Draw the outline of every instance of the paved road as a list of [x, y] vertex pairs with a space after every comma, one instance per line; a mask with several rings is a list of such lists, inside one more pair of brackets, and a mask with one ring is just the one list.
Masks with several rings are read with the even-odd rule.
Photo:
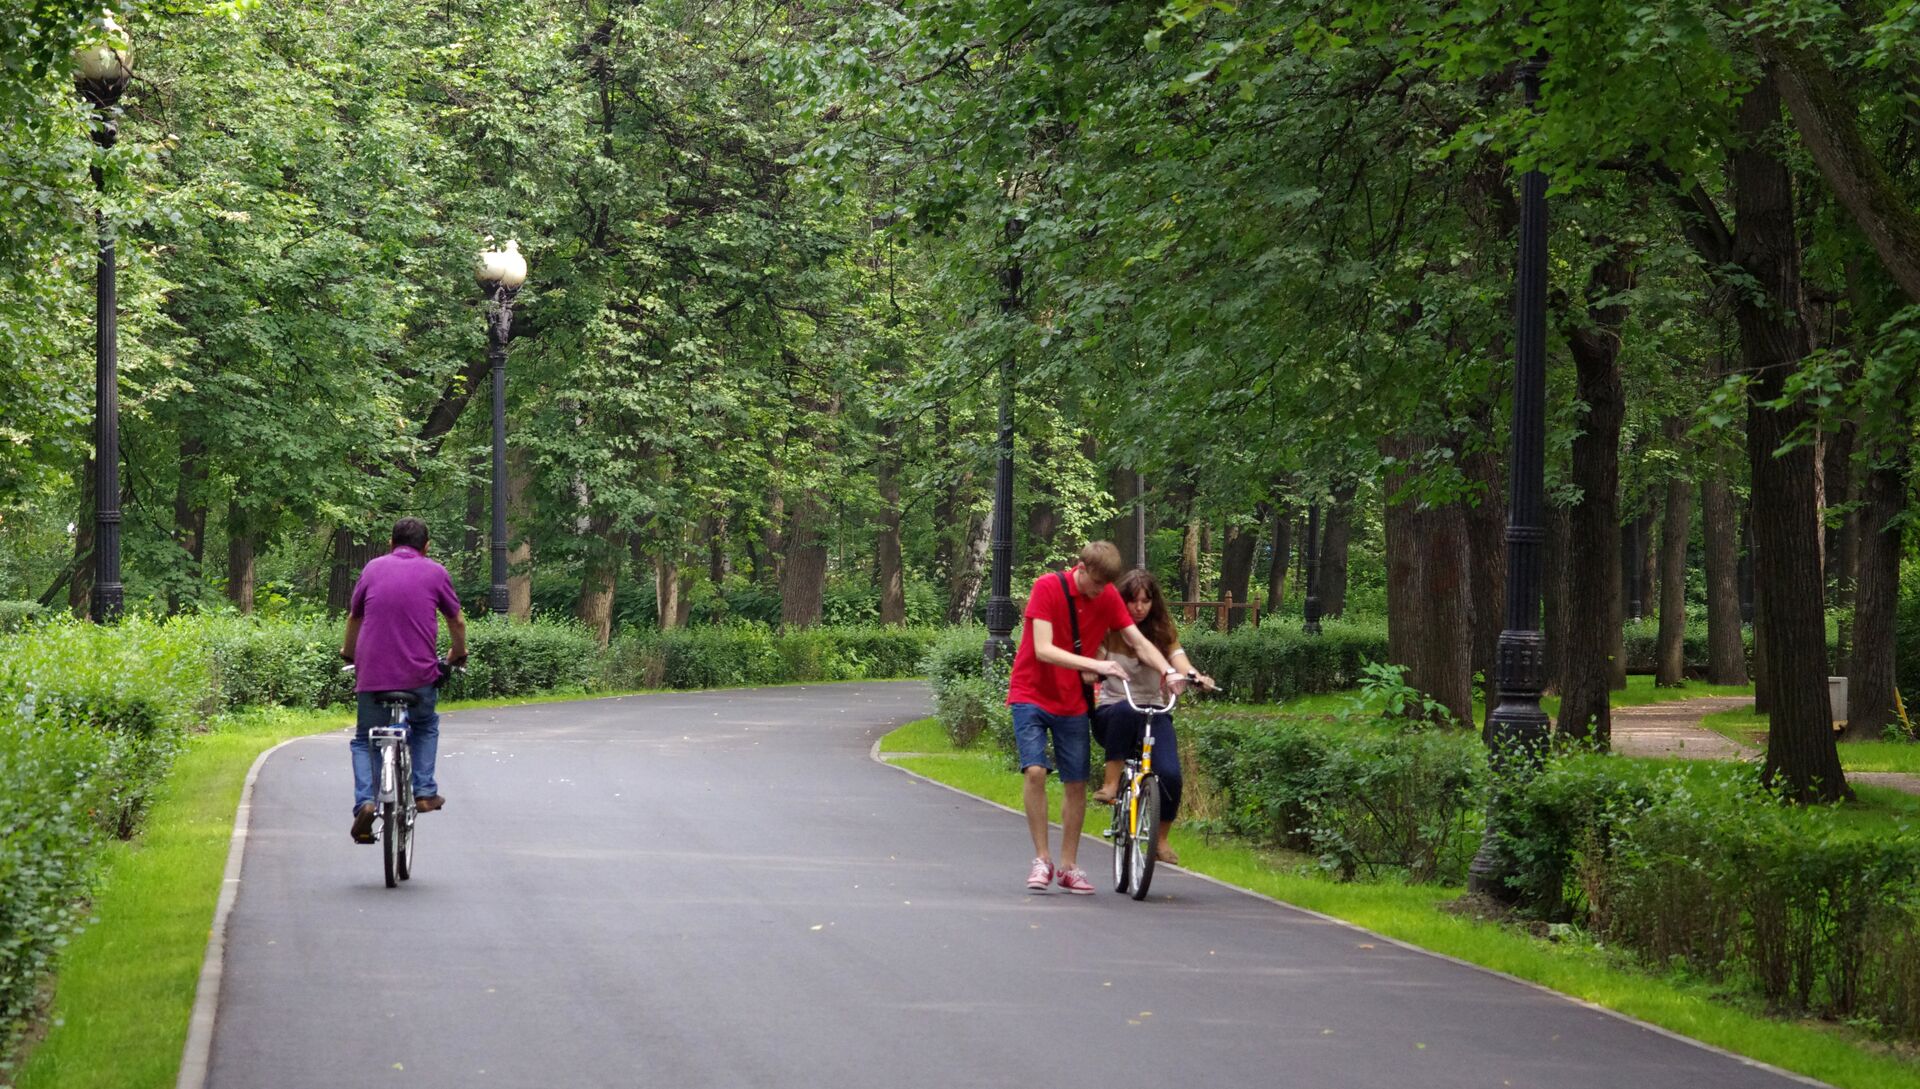
[[453, 713], [444, 721], [441, 776], [449, 808], [424, 818], [414, 882], [385, 890], [376, 853], [347, 839], [350, 780], [344, 735], [305, 739], [279, 750], [262, 767], [229, 943], [208, 1083], [220, 1089], [558, 1087], [929, 1087], [1100, 1084], [1384, 1089], [1462, 1087], [1693, 1089], [1788, 1086], [1796, 1082], [1507, 980], [1421, 954], [1178, 872], [1162, 871], [1149, 902], [1026, 892], [1028, 848], [1021, 818], [868, 760], [870, 743], [888, 727], [925, 713], [927, 696], [916, 684], [869, 684], [642, 697]]

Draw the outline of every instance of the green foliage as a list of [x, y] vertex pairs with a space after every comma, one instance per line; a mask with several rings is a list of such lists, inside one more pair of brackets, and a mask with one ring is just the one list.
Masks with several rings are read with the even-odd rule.
[[1338, 691], [1358, 685], [1368, 664], [1385, 661], [1387, 653], [1386, 631], [1383, 623], [1356, 621], [1326, 621], [1320, 636], [1309, 636], [1289, 624], [1271, 623], [1255, 628], [1243, 626], [1227, 634], [1193, 630], [1183, 634], [1183, 643], [1191, 659], [1223, 687], [1223, 698], [1237, 702], [1273, 702], [1301, 695]]
[[1852, 1020], [1906, 1039], [1920, 1036], [1920, 832], [1909, 823], [1853, 812], [1843, 806], [1787, 807], [1761, 789], [1751, 768], [1735, 765], [1666, 766], [1590, 755], [1565, 756], [1501, 797], [1501, 844], [1516, 867], [1514, 883], [1537, 907], [1583, 922], [1598, 938], [1630, 949], [1656, 967], [1677, 962], [1704, 976], [1736, 982], [1786, 1012]]
[[599, 680], [601, 687], [617, 689], [658, 687], [692, 689], [778, 683], [891, 678], [912, 675], [936, 637], [931, 629], [821, 626], [781, 633], [761, 624], [735, 623], [692, 627], [662, 632], [625, 632], [611, 644]]
[[467, 634], [469, 658], [465, 673], [455, 673], [444, 690], [445, 699], [495, 699], [545, 692], [591, 690], [599, 677], [601, 652], [594, 635], [576, 623], [541, 620], [526, 624], [490, 616], [469, 621]]
[[43, 616], [46, 610], [35, 601], [10, 601], [0, 600], [0, 634], [17, 631], [31, 622]]
[[1458, 732], [1403, 728], [1384, 718], [1353, 717], [1336, 725], [1285, 718], [1256, 720], [1203, 707], [1187, 714], [1183, 727], [1199, 766], [1220, 796], [1223, 828], [1253, 841], [1310, 852], [1342, 880], [1398, 872], [1415, 881], [1460, 881], [1476, 847], [1485, 767], [1484, 750], [1478, 738]]

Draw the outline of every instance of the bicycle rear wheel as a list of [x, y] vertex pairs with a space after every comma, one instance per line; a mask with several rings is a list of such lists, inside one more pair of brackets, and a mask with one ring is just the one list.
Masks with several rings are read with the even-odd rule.
[[1130, 850], [1128, 892], [1134, 900], [1143, 900], [1148, 893], [1154, 870], [1154, 845], [1157, 832], [1160, 798], [1158, 778], [1155, 774], [1142, 777], [1138, 791], [1137, 808], [1132, 835], [1128, 837]]
[[1124, 783], [1113, 804], [1109, 835], [1113, 856], [1114, 892], [1119, 893], [1127, 892], [1130, 868], [1131, 846], [1127, 828], [1127, 816], [1129, 805], [1129, 792]]
[[[397, 874], [399, 845], [397, 837], [396, 802], [382, 799], [379, 804], [385, 884], [389, 888], [397, 887]], [[378, 797], [384, 798], [395, 797], [395, 746], [389, 742], [381, 745]]]

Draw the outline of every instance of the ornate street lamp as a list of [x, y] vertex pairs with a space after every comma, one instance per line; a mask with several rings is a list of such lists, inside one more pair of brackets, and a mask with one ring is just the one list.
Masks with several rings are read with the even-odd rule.
[[[1016, 649], [1011, 634], [1020, 617], [1011, 599], [1011, 575], [1014, 549], [1013, 538], [1014, 348], [1009, 344], [1000, 361], [996, 479], [991, 530], [991, 592], [986, 609], [987, 638], [983, 650], [983, 663], [990, 668], [998, 660], [1011, 661]], [[1020, 312], [1023, 271], [1018, 256], [1011, 256], [999, 274], [1004, 292], [1001, 302], [1002, 316], [1011, 325]], [[1004, 226], [1009, 255], [1013, 254], [1024, 231], [1024, 221], [1014, 217]]]
[[[1498, 639], [1495, 672], [1497, 702], [1488, 719], [1486, 739], [1496, 774], [1509, 774], [1537, 759], [1550, 733], [1550, 723], [1542, 707], [1545, 639], [1540, 628], [1545, 491], [1544, 474], [1546, 364], [1547, 227], [1546, 176], [1537, 168], [1522, 176], [1515, 283], [1516, 330], [1504, 628]], [[1469, 890], [1497, 900], [1512, 899], [1505, 882], [1508, 870], [1491, 812], [1483, 842], [1469, 869]], [[1537, 106], [1544, 57], [1535, 57], [1521, 67], [1526, 104]]]
[[486, 238], [487, 247], [476, 256], [475, 277], [487, 293], [488, 354], [492, 378], [492, 520], [490, 536], [491, 582], [488, 599], [488, 611], [502, 616], [508, 612], [505, 440], [505, 391], [507, 346], [511, 336], [512, 304], [527, 274], [527, 264], [514, 239], [507, 240], [504, 249], [492, 249], [493, 238]]
[[[119, 446], [117, 408], [117, 303], [115, 239], [103, 207], [96, 211], [97, 263], [96, 270], [96, 397], [94, 447], [95, 477], [94, 573], [89, 616], [96, 623], [114, 623], [123, 612], [124, 594], [120, 568], [121, 520], [118, 475]], [[117, 143], [118, 102], [130, 80], [130, 41], [109, 12], [103, 14], [95, 41], [74, 54], [75, 81], [78, 92], [94, 109], [93, 140], [105, 153]], [[90, 170], [97, 192], [104, 193], [104, 169], [98, 157]]]

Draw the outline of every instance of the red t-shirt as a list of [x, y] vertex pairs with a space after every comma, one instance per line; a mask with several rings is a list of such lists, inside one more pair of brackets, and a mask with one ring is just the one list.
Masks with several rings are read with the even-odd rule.
[[[1007, 704], [1029, 703], [1055, 715], [1085, 715], [1087, 711], [1079, 671], [1040, 662], [1035, 652], [1032, 621], [1039, 619], [1051, 622], [1054, 646], [1071, 653], [1074, 645], [1066, 595], [1058, 574], [1049, 573], [1036, 580], [1026, 603], [1022, 638], [1012, 668]], [[1075, 590], [1072, 596], [1078, 619], [1082, 656], [1095, 658], [1108, 632], [1132, 626], [1134, 621], [1116, 590], [1110, 583], [1091, 600]], [[1069, 585], [1074, 585], [1076, 568], [1066, 574]]]

